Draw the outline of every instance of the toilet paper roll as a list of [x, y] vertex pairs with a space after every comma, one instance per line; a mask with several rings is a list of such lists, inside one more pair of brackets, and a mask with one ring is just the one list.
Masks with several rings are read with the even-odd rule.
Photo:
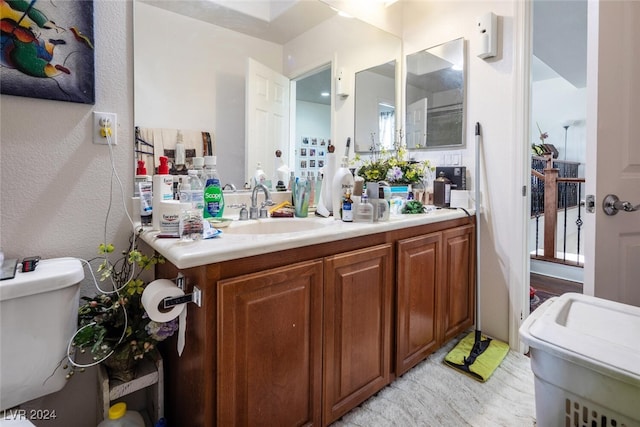
[[168, 298], [184, 296], [183, 290], [177, 287], [171, 280], [165, 279], [159, 279], [153, 281], [146, 286], [143, 292], [141, 299], [143, 305], [150, 319], [157, 322], [167, 322], [179, 317], [178, 322], [178, 346], [176, 347], [180, 356], [185, 345], [186, 325], [186, 304], [179, 304], [168, 309], [162, 308], [164, 299]]

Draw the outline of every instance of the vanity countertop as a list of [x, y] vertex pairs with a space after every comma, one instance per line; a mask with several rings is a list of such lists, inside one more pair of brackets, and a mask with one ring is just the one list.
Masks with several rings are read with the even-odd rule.
[[[243, 221], [233, 221], [228, 228], [223, 228], [221, 234], [214, 238], [189, 242], [183, 242], [176, 239], [157, 237], [158, 231], [146, 230], [140, 236], [149, 246], [162, 255], [179, 269], [185, 269], [214, 263], [301, 247], [401, 229], [466, 217], [467, 213], [460, 209], [439, 209], [423, 214], [400, 215], [387, 221], [372, 223], [348, 223], [337, 220], [332, 217], [284, 218], [273, 218]], [[268, 234], [248, 233], [244, 234], [241, 229], [245, 227], [271, 227], [275, 224], [274, 228], [297, 229], [301, 231], [287, 231]], [[470, 209], [468, 215], [474, 215], [474, 210]], [[282, 224], [291, 224], [291, 228]]]

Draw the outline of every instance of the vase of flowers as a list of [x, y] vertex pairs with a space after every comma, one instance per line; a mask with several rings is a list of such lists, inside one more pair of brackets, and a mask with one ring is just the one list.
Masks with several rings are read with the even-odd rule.
[[92, 297], [82, 297], [83, 303], [78, 310], [79, 329], [73, 340], [73, 346], [83, 352], [90, 351], [93, 361], [89, 366], [102, 363], [107, 367], [111, 378], [123, 381], [133, 380], [137, 363], [146, 357], [157, 358], [157, 344], [172, 335], [177, 329], [177, 319], [163, 323], [155, 322], [149, 318], [142, 304], [141, 298], [146, 284], [140, 277], [143, 272], [152, 268], [155, 264], [165, 262], [160, 255], [147, 256], [141, 253], [135, 246], [133, 238], [131, 245], [116, 262], [111, 263], [107, 257], [115, 250], [111, 244], [101, 244], [98, 249], [103, 260], [98, 269], [101, 274], [100, 280], [110, 282], [109, 289], [101, 289], [100, 293]]
[[400, 142], [394, 143], [394, 150], [379, 149], [372, 145], [370, 156], [368, 160], [362, 160], [357, 153], [354, 160], [361, 163], [356, 174], [368, 182], [374, 182], [385, 181], [391, 185], [422, 184], [426, 179], [427, 183], [435, 168], [431, 166], [429, 160], [420, 161], [410, 160], [406, 159], [407, 152], [406, 147], [402, 144], [400, 135]]

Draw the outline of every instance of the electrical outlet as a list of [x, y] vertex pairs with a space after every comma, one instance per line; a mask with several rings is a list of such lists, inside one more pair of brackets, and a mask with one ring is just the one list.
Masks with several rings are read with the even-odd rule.
[[117, 143], [117, 115], [113, 113], [94, 112], [93, 123], [93, 143], [107, 145], [107, 144], [116, 145]]

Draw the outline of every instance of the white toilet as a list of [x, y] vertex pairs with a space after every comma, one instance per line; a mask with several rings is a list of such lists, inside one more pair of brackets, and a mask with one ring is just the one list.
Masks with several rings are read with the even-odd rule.
[[67, 345], [77, 327], [77, 312], [79, 304], [80, 283], [85, 276], [81, 262], [74, 258], [59, 258], [40, 261], [34, 271], [26, 273], [17, 272], [14, 279], [0, 281], [0, 411], [4, 411], [31, 400], [61, 390], [65, 385], [67, 371], [62, 368], [66, 363]]

